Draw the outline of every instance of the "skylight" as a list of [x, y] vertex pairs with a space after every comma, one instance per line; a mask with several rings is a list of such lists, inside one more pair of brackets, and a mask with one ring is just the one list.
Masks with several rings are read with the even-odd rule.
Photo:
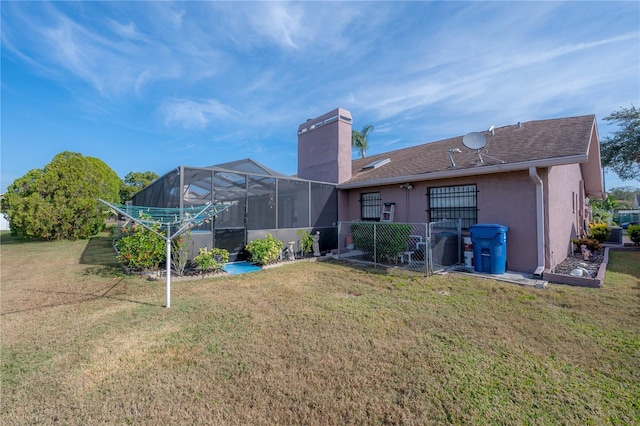
[[388, 158], [384, 159], [383, 159], [375, 161], [363, 167], [363, 170], [375, 169], [380, 167], [390, 162], [390, 159]]

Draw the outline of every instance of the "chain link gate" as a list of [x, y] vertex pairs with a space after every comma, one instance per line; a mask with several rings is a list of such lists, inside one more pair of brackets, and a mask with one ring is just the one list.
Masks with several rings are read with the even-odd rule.
[[342, 259], [354, 260], [372, 263], [376, 266], [395, 267], [423, 273], [428, 275], [460, 262], [461, 256], [461, 224], [459, 220], [448, 220], [438, 222], [428, 223], [365, 222], [361, 221], [349, 222], [339, 222], [338, 227], [338, 257]]
[[442, 271], [449, 267], [457, 264], [461, 264], [462, 258], [462, 246], [461, 219], [453, 219], [451, 220], [444, 220], [436, 222], [430, 222], [428, 226], [428, 232], [430, 244], [428, 254], [428, 265], [427, 274], [430, 275], [434, 273]]

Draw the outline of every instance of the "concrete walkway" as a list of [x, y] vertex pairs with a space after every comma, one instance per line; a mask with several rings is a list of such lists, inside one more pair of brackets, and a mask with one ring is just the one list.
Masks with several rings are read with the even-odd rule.
[[503, 274], [492, 274], [475, 272], [473, 267], [467, 267], [458, 265], [447, 269], [444, 273], [460, 273], [473, 276], [500, 281], [537, 288], [546, 288], [548, 283], [547, 281], [533, 278], [532, 275], [517, 272], [509, 271]]

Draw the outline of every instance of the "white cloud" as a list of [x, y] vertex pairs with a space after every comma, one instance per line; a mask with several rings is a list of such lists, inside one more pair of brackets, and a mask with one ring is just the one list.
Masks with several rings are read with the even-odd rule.
[[288, 47], [299, 48], [294, 39], [303, 36], [302, 15], [302, 11], [296, 4], [276, 3], [267, 2], [261, 3], [258, 8], [261, 12], [254, 14], [251, 18], [251, 22], [255, 30], [262, 36], [272, 39], [279, 44]]
[[113, 32], [125, 38], [136, 39], [141, 37], [136, 27], [135, 23], [131, 22], [127, 24], [122, 24], [112, 19], [107, 19], [107, 21], [111, 27]]
[[238, 115], [238, 112], [216, 100], [210, 100], [202, 102], [180, 99], [176, 99], [165, 102], [162, 106], [161, 110], [165, 118], [165, 124], [168, 126], [178, 126], [190, 129], [202, 129], [208, 127], [213, 120], [228, 119]]

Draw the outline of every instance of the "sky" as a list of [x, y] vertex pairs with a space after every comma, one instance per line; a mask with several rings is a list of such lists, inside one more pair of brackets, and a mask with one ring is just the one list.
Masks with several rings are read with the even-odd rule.
[[[354, 130], [372, 124], [375, 130], [368, 138], [370, 155], [520, 122], [595, 113], [601, 139], [617, 129], [602, 119], [617, 109], [640, 105], [640, 2], [546, 2], [383, 2], [126, 2], [1, 2], [1, 90], [0, 119], [1, 191], [30, 170], [43, 168], [59, 152], [70, 151], [101, 159], [122, 178], [129, 172], [153, 171], [161, 176], [178, 166], [205, 166], [249, 158], [287, 175], [297, 173], [297, 127], [302, 123], [339, 107], [351, 111]], [[640, 186], [640, 181], [625, 182], [606, 172], [605, 187]]]

